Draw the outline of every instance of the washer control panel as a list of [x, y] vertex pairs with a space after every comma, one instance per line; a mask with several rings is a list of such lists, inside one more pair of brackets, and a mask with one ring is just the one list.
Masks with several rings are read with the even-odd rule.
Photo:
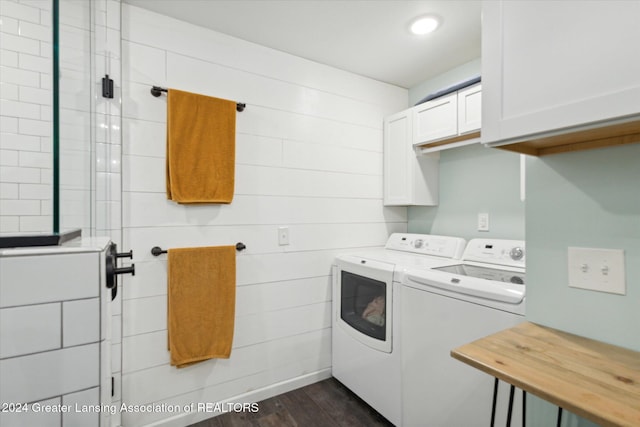
[[466, 243], [464, 239], [455, 237], [408, 233], [395, 233], [390, 236], [385, 247], [389, 249], [426, 255], [438, 256], [456, 259], [460, 259], [464, 251]]
[[493, 239], [472, 239], [467, 246], [463, 256], [463, 260], [495, 264], [500, 265], [525, 268], [525, 242], [517, 240]]

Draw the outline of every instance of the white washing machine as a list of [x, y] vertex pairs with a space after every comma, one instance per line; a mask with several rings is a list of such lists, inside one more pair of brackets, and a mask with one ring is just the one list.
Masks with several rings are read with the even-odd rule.
[[395, 425], [401, 425], [401, 349], [398, 317], [401, 298], [403, 270], [410, 268], [426, 269], [458, 263], [465, 246], [464, 239], [452, 237], [402, 233], [391, 234], [386, 247], [340, 255], [336, 259], [333, 271], [332, 372], [336, 378]]
[[[402, 424], [407, 427], [462, 427], [491, 424], [494, 378], [450, 357], [450, 351], [459, 346], [523, 322], [525, 311], [525, 262], [524, 241], [473, 239], [468, 244], [460, 264], [428, 269], [406, 269], [403, 283], [401, 309], [402, 361]], [[496, 425], [505, 425], [508, 403], [508, 387], [504, 384], [500, 389], [496, 414]], [[513, 427], [522, 425], [521, 395], [517, 393], [512, 420]]]

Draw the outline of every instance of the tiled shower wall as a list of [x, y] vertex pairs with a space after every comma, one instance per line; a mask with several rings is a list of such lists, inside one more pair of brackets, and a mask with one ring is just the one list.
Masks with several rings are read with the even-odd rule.
[[[84, 235], [110, 236], [116, 242], [121, 242], [120, 114], [120, 0], [59, 0], [60, 72], [60, 231], [81, 228]], [[52, 79], [52, 0], [1, 0], [0, 8], [0, 235], [51, 232], [53, 228]], [[114, 99], [105, 99], [100, 96], [100, 80], [107, 73], [114, 80], [116, 91]]]
[[52, 48], [51, 1], [21, 1], [1, 0], [0, 5], [0, 235], [9, 234], [52, 231]]
[[[122, 209], [121, 162], [121, 129], [122, 125], [121, 112], [122, 81], [121, 72], [121, 0], [94, 0], [95, 10], [94, 36], [95, 40], [93, 58], [95, 62], [94, 73], [95, 104], [94, 108], [95, 172], [92, 184], [92, 222], [95, 236], [107, 236], [122, 249], [121, 226]], [[110, 99], [101, 96], [101, 80], [106, 74], [114, 81], [114, 97]]]
[[[123, 4], [123, 230], [125, 247], [134, 249], [137, 276], [125, 278], [123, 309], [123, 402], [130, 404], [165, 403], [169, 405], [258, 399], [329, 376], [331, 364], [331, 264], [337, 252], [384, 244], [390, 232], [407, 231], [406, 207], [385, 208], [382, 203], [382, 117], [407, 107], [407, 91]], [[166, 324], [166, 255], [154, 258], [149, 251], [155, 245], [165, 248], [226, 245], [244, 241], [248, 249], [237, 254], [237, 295], [234, 345], [230, 359], [209, 361], [179, 370], [169, 365]], [[229, 205], [179, 205], [165, 198], [165, 152], [166, 96], [155, 98], [149, 92], [154, 84], [247, 103], [246, 111], [237, 114], [235, 200]], [[202, 413], [171, 413], [160, 411], [147, 413], [123, 413], [123, 426], [132, 427], [147, 425], [183, 426], [213, 414]], [[290, 246], [278, 246], [278, 226], [289, 226]]]
[[[92, 235], [107, 236], [121, 247], [121, 123], [120, 0], [60, 0], [60, 166], [61, 231], [82, 227], [84, 236]], [[53, 231], [52, 196], [53, 192], [52, 143], [52, 0], [0, 0], [0, 235], [27, 234]], [[118, 403], [121, 365], [121, 292], [112, 304], [113, 324], [113, 370], [116, 383], [114, 400]], [[111, 99], [101, 98], [101, 79], [106, 73], [114, 80], [115, 96]]]

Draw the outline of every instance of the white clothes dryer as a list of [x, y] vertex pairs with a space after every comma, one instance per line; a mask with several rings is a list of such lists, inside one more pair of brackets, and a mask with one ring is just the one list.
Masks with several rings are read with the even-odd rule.
[[333, 269], [332, 368], [332, 375], [396, 426], [402, 425], [401, 414], [401, 349], [398, 316], [401, 298], [403, 271], [409, 268], [426, 269], [458, 263], [465, 246], [464, 239], [453, 237], [403, 233], [391, 234], [385, 247], [341, 255], [337, 257]]

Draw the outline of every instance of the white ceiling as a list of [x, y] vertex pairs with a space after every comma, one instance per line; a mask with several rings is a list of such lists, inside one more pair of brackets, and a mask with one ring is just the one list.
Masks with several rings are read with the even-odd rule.
[[[480, 57], [480, 1], [319, 0], [124, 0], [124, 2], [182, 20], [242, 39], [402, 87], [409, 88], [459, 65]], [[412, 36], [407, 29], [413, 18], [425, 14], [435, 14], [441, 18], [442, 24], [436, 32], [426, 36]]]

